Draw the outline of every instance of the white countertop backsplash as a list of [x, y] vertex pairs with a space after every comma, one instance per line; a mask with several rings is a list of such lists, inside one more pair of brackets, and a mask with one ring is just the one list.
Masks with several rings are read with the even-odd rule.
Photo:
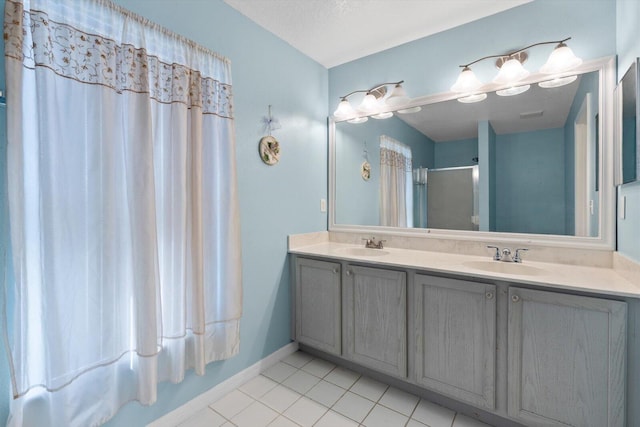
[[[419, 239], [403, 237], [392, 237], [393, 241], [385, 244], [384, 250], [387, 254], [380, 256], [357, 256], [347, 253], [348, 248], [365, 247], [360, 240], [365, 236], [350, 233], [318, 232], [289, 236], [289, 253], [353, 261], [359, 261], [383, 266], [415, 269], [431, 272], [450, 274], [465, 277], [526, 284], [624, 297], [640, 297], [640, 265], [613, 251], [599, 251], [557, 248], [547, 248], [529, 246], [530, 251], [524, 253], [522, 265], [538, 268], [543, 272], [537, 275], [519, 274], [506, 274], [484, 271], [464, 265], [469, 262], [492, 261], [491, 252], [483, 243], [457, 240]], [[546, 262], [554, 253], [553, 262]]]

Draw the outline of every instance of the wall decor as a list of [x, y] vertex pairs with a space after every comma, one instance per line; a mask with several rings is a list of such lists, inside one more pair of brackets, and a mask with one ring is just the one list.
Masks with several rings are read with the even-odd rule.
[[371, 176], [371, 166], [369, 162], [368, 155], [368, 153], [366, 145], [366, 141], [364, 141], [363, 144], [363, 156], [364, 160], [360, 167], [360, 171], [362, 179], [368, 182]]
[[361, 175], [363, 179], [363, 180], [367, 181], [370, 179], [371, 175], [371, 166], [368, 161], [364, 161], [361, 165]]
[[260, 139], [259, 148], [260, 156], [263, 162], [268, 165], [273, 165], [279, 162], [280, 151], [279, 142], [272, 136], [266, 136]]
[[259, 144], [259, 152], [261, 160], [268, 165], [274, 165], [279, 162], [280, 154], [280, 148], [279, 143], [276, 138], [272, 136], [272, 131], [281, 128], [281, 126], [278, 119], [272, 116], [271, 105], [268, 105], [268, 116], [262, 117], [262, 122], [264, 127], [263, 131], [268, 133], [268, 135], [261, 138]]

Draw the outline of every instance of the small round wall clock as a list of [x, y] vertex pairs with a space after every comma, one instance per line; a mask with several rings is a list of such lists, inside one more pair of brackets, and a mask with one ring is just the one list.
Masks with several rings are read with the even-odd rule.
[[259, 150], [260, 156], [263, 162], [268, 165], [273, 165], [278, 163], [280, 155], [280, 149], [278, 141], [274, 137], [269, 135], [261, 138], [259, 145]]

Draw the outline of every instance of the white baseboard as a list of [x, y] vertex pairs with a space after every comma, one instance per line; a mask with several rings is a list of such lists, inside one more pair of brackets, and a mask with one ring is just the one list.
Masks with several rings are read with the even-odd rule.
[[147, 427], [174, 427], [187, 419], [196, 413], [240, 386], [284, 358], [298, 350], [298, 342], [293, 342], [284, 346], [278, 350], [247, 368], [224, 381], [181, 406], [148, 424]]

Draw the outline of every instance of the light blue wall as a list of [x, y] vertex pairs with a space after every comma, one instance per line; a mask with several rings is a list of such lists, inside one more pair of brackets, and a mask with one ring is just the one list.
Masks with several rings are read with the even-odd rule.
[[[621, 79], [624, 74], [636, 57], [640, 56], [640, 3], [636, 0], [616, 0], [616, 48], [618, 55], [618, 79]], [[628, 257], [640, 262], [640, 181], [633, 183], [626, 184], [618, 188], [618, 200], [625, 196], [626, 200], [626, 219], [617, 219], [617, 245], [618, 251]]]
[[[172, 410], [271, 353], [289, 342], [290, 318], [289, 277], [287, 259], [286, 238], [288, 234], [326, 230], [326, 214], [320, 212], [320, 198], [327, 198], [327, 116], [328, 70], [255, 24], [219, 0], [117, 0], [120, 4], [229, 58], [232, 63], [239, 191], [241, 213], [244, 296], [240, 354], [229, 360], [208, 365], [204, 376], [196, 376], [191, 370], [181, 384], [162, 383], [159, 388], [158, 400], [152, 407], [143, 407], [137, 403], [128, 404], [107, 424], [111, 426], [141, 426]], [[280, 163], [271, 167], [264, 165], [258, 157], [258, 141], [262, 134], [261, 118], [266, 115], [269, 104], [273, 105], [273, 113], [280, 121], [282, 129], [273, 132], [280, 142], [282, 151]], [[7, 414], [9, 386], [6, 358], [3, 351], [0, 355], [0, 403], [0, 423], [4, 424]], [[0, 72], [0, 89], [4, 89], [4, 66]], [[2, 198], [0, 204], [3, 209], [7, 199]]]
[[553, 129], [496, 136], [495, 165], [495, 201], [496, 231], [524, 233], [555, 234], [565, 234], [565, 229], [564, 154], [564, 128]]
[[[599, 108], [599, 82], [597, 73], [590, 73], [581, 75], [581, 80], [565, 123], [564, 132], [565, 148], [564, 146], [565, 172], [564, 181], [567, 206], [565, 220], [565, 226], [566, 234], [575, 235], [575, 135], [574, 126], [576, 118], [587, 94], [591, 93], [591, 101], [590, 105], [591, 111], [594, 117], [594, 127], [591, 134], [594, 138], [596, 134], [595, 123], [595, 117]], [[594, 213], [591, 217], [590, 225], [591, 236], [598, 236], [597, 223], [597, 216], [599, 212], [598, 197], [595, 191], [595, 182], [590, 183], [591, 193], [591, 199], [594, 200]], [[592, 145], [592, 151], [591, 155], [595, 157], [595, 140]]]
[[493, 128], [489, 122], [485, 120], [478, 123], [479, 190], [479, 231], [496, 231], [496, 171], [496, 134]]
[[[385, 135], [393, 138], [407, 145], [411, 148], [414, 167], [433, 167], [434, 161], [434, 142], [395, 116], [389, 119], [381, 120], [371, 119], [361, 124], [351, 124], [346, 122], [336, 123], [336, 178], [337, 182], [336, 203], [336, 224], [380, 225], [379, 214], [380, 136]], [[360, 166], [364, 160], [363, 155], [363, 144], [366, 140], [369, 162], [372, 168], [370, 181], [364, 181], [360, 174]]]
[[471, 139], [441, 142], [435, 144], [435, 168], [443, 168], [467, 166], [472, 166], [478, 163], [471, 160], [478, 157], [478, 138], [473, 138]]

